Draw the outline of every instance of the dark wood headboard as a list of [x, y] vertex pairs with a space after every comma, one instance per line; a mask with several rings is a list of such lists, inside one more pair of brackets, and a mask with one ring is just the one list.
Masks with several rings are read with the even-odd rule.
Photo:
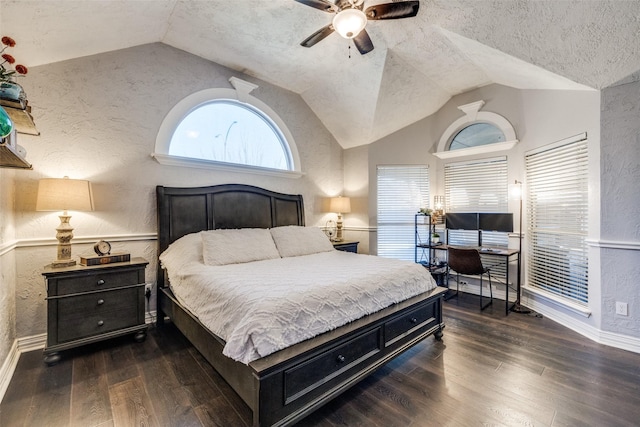
[[[162, 253], [172, 242], [187, 234], [205, 230], [247, 228], [269, 228], [290, 225], [305, 225], [302, 195], [291, 195], [279, 193], [253, 186], [238, 184], [226, 184], [214, 186], [187, 188], [156, 186], [158, 225], [158, 256]], [[158, 285], [162, 283], [163, 273], [158, 265]]]

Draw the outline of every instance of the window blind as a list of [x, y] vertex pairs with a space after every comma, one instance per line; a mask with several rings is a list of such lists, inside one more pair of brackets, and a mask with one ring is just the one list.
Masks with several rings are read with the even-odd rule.
[[[508, 212], [508, 194], [507, 157], [501, 157], [465, 162], [458, 162], [445, 165], [445, 199], [447, 206], [446, 212]], [[478, 245], [479, 235], [478, 231], [464, 230], [449, 230], [448, 235], [448, 243], [453, 245], [470, 246]], [[482, 246], [508, 247], [508, 233], [490, 232], [482, 232]], [[506, 278], [506, 265], [500, 265], [492, 268], [492, 277], [499, 278]], [[496, 264], [495, 257], [480, 255], [486, 265]]]
[[378, 229], [377, 254], [384, 257], [414, 261], [414, 218], [419, 209], [429, 207], [429, 180], [428, 167], [424, 165], [382, 166], [377, 166], [377, 225]]
[[588, 230], [588, 147], [586, 134], [582, 134], [525, 154], [527, 185], [528, 238], [528, 284], [547, 291], [576, 303], [584, 305], [588, 304], [588, 257], [586, 241]]
[[[446, 212], [508, 212], [508, 204], [507, 157], [498, 157], [498, 158], [478, 160], [478, 161], [452, 163], [445, 165], [445, 192]], [[453, 230], [449, 234], [449, 243], [460, 245], [477, 245], [478, 233], [474, 232]], [[483, 244], [495, 246], [508, 246], [508, 235], [504, 233], [483, 233]]]

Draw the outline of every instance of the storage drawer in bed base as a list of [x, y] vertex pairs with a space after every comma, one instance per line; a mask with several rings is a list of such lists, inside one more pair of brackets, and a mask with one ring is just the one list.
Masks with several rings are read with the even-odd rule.
[[[434, 334], [438, 340], [442, 335], [442, 301], [443, 291], [439, 288], [427, 297], [418, 297], [380, 312], [253, 362], [247, 366], [221, 355], [224, 342], [203, 329], [197, 320], [177, 305], [171, 294], [161, 296], [160, 307], [247, 404], [253, 410], [254, 426], [283, 426], [292, 424], [350, 387], [374, 371], [428, 336]], [[208, 338], [202, 334], [210, 334]]]

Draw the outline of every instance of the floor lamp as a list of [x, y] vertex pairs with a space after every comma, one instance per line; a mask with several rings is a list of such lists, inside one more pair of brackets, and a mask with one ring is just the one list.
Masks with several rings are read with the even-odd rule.
[[523, 230], [522, 228], [523, 224], [523, 187], [522, 182], [515, 180], [514, 184], [509, 186], [509, 194], [511, 199], [518, 200], [519, 204], [519, 232], [518, 236], [519, 240], [519, 256], [517, 268], [517, 298], [511, 310], [514, 312], [524, 314], [528, 314], [532, 311], [521, 306], [521, 292], [522, 270], [523, 256], [522, 252]]

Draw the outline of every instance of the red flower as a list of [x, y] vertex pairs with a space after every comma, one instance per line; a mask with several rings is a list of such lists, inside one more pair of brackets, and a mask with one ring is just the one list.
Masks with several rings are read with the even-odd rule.
[[19, 64], [15, 66], [15, 71], [20, 74], [22, 74], [24, 75], [28, 73], [28, 71], [27, 67], [21, 64]]
[[2, 58], [7, 62], [11, 64], [13, 64], [15, 62], [15, 58], [12, 56], [8, 54], [2, 54]]
[[10, 47], [14, 47], [16, 44], [15, 40], [10, 37], [6, 36], [3, 36], [1, 40], [2, 44], [3, 44]]

